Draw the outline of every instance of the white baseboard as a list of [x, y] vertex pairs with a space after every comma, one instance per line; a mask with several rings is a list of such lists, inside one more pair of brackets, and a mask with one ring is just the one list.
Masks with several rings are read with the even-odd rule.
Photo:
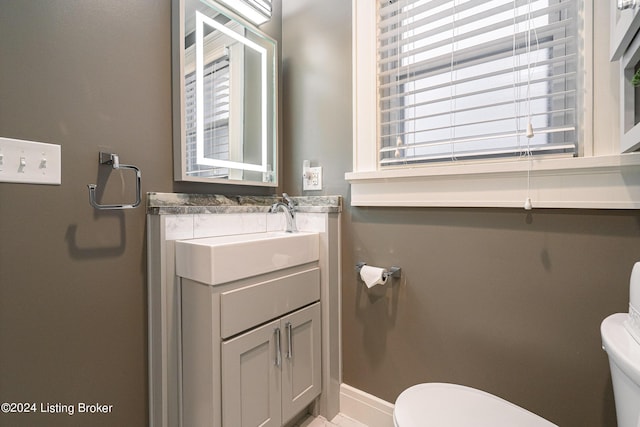
[[393, 411], [394, 405], [379, 398], [343, 383], [340, 389], [340, 413], [361, 423], [369, 427], [393, 427]]

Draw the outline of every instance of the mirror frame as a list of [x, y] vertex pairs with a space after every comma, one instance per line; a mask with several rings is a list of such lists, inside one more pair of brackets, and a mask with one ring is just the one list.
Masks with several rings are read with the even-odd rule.
[[[220, 3], [216, 1], [215, 8], [251, 31], [274, 43], [274, 59], [273, 100], [266, 100], [273, 103], [273, 117], [267, 113], [267, 120], [272, 120], [273, 132], [273, 158], [270, 172], [274, 177], [268, 182], [255, 180], [220, 178], [197, 177], [188, 175], [186, 168], [185, 101], [185, 77], [184, 73], [185, 61], [185, 4], [185, 0], [172, 0], [172, 34], [171, 38], [172, 50], [172, 110], [173, 132], [173, 155], [174, 181], [179, 181], [268, 187], [278, 187], [279, 177], [279, 148], [278, 139], [279, 135], [278, 112], [278, 76], [279, 70], [277, 41], [260, 30], [255, 26]], [[259, 125], [266, 138], [265, 122]], [[263, 164], [268, 154], [262, 153]], [[257, 170], [253, 168], [244, 170]], [[262, 92], [267, 91], [264, 87]]]

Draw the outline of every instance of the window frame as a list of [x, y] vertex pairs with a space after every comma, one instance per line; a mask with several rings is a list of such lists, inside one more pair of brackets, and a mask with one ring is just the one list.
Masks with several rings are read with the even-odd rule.
[[[559, 159], [546, 158], [517, 160], [496, 160], [484, 162], [462, 162], [454, 164], [435, 164], [380, 170], [378, 164], [378, 143], [376, 37], [376, 2], [369, 0], [352, 0], [353, 94], [353, 171], [345, 174], [345, 178], [351, 185], [351, 206], [483, 207], [523, 207], [526, 198], [530, 196], [534, 208], [639, 209], [640, 202], [640, 153], [620, 154], [618, 147], [611, 149], [608, 141], [601, 140], [599, 136], [611, 134], [614, 139], [619, 139], [616, 128], [614, 133], [605, 128], [606, 124], [594, 123], [594, 109], [605, 109], [618, 118], [617, 100], [600, 96], [607, 92], [607, 79], [598, 79], [594, 87], [594, 66], [604, 70], [605, 77], [610, 64], [594, 64], [595, 50], [604, 48], [608, 59], [609, 40], [594, 40], [594, 18], [600, 27], [608, 28], [609, 20], [605, 13], [594, 13], [593, 0], [585, 0], [581, 13], [584, 24], [584, 48], [580, 51], [583, 73], [583, 96], [579, 103], [583, 106], [579, 139], [579, 157]], [[617, 119], [608, 124], [617, 128]], [[530, 191], [526, 190], [530, 179]]]

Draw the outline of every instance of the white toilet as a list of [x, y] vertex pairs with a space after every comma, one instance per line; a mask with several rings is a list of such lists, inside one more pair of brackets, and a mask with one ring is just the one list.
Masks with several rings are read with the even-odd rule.
[[557, 427], [556, 425], [520, 407], [500, 398], [485, 392], [465, 386], [442, 383], [426, 383], [413, 386], [403, 391], [398, 397], [396, 401], [393, 415], [395, 427], [534, 427]]
[[618, 427], [640, 427], [640, 310], [640, 263], [636, 263], [633, 268], [630, 283], [630, 296], [629, 313], [617, 313], [606, 318], [601, 325], [601, 333], [603, 348], [608, 353], [618, 423]]

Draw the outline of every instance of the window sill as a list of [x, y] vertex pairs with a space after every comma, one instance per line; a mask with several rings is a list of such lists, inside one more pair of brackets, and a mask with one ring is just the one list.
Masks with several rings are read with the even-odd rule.
[[528, 160], [508, 162], [407, 168], [379, 171], [346, 173], [345, 178], [351, 185], [351, 206], [443, 207], [523, 207], [526, 198], [531, 197], [533, 208], [623, 209], [640, 209], [640, 152], [619, 155], [556, 159], [533, 159], [531, 163], [530, 190], [527, 195]]

